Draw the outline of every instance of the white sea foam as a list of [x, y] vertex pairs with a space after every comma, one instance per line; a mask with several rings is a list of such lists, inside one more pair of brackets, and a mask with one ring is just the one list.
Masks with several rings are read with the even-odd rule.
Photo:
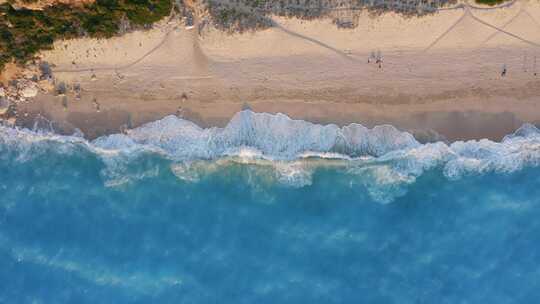
[[340, 154], [351, 156], [371, 155], [380, 156], [392, 151], [420, 146], [410, 133], [400, 131], [390, 125], [380, 126], [370, 129], [358, 124], [354, 124], [341, 128], [335, 125], [319, 125], [300, 120], [293, 120], [282, 114], [255, 113], [247, 110], [236, 114], [225, 128], [213, 128], [203, 129], [188, 121], [172, 116], [168, 116], [158, 121], [150, 123], [135, 129], [124, 135], [117, 134], [100, 138], [94, 141], [94, 145], [104, 149], [117, 149], [121, 147], [131, 147], [135, 145], [158, 148], [164, 151], [170, 156], [180, 160], [201, 159], [211, 159], [225, 156], [238, 155], [246, 151], [257, 152], [258, 156], [271, 159], [288, 160], [297, 158], [304, 154], [316, 153], [336, 156]]
[[369, 129], [359, 124], [352, 124], [341, 128], [335, 125], [320, 125], [300, 120], [294, 120], [282, 114], [255, 113], [247, 110], [236, 114], [224, 128], [202, 128], [189, 121], [173, 116], [169, 116], [134, 129], [124, 134], [117, 134], [101, 137], [91, 142], [86, 141], [78, 136], [65, 136], [4, 127], [0, 127], [0, 148], [14, 151], [18, 161], [24, 161], [53, 145], [55, 152], [68, 153], [81, 146], [101, 156], [108, 168], [106, 173], [120, 180], [131, 162], [142, 153], [158, 153], [173, 161], [172, 170], [177, 177], [190, 181], [196, 181], [207, 172], [214, 172], [229, 161], [272, 168], [276, 175], [276, 181], [295, 186], [309, 185], [314, 167], [331, 164], [343, 167], [350, 175], [358, 177], [374, 198], [386, 202], [406, 192], [406, 187], [425, 171], [439, 166], [448, 178], [456, 179], [465, 175], [489, 172], [514, 172], [526, 166], [540, 166], [540, 131], [532, 124], [525, 124], [513, 134], [507, 136], [500, 142], [485, 140], [458, 141], [449, 145], [442, 142], [421, 144], [410, 134], [387, 125]]

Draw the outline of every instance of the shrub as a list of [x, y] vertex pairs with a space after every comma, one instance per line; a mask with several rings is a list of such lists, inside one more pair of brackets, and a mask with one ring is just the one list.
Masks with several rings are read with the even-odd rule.
[[475, 0], [475, 2], [479, 4], [483, 4], [491, 6], [493, 6], [504, 3], [505, 2], [509, 0]]
[[63, 4], [48, 7], [43, 10], [15, 9], [9, 2], [0, 5], [0, 71], [7, 62], [14, 61], [18, 63], [24, 63], [33, 58], [38, 51], [52, 48], [55, 39], [68, 39], [83, 36], [106, 38], [116, 35], [119, 30], [119, 24], [125, 17], [134, 27], [142, 27], [153, 23], [168, 15], [172, 7], [172, 0], [98, 0], [94, 3], [85, 5], [81, 7], [73, 7]]

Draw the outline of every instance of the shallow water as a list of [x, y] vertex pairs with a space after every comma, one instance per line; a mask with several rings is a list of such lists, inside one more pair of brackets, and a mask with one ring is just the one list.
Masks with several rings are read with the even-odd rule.
[[224, 129], [203, 129], [173, 117], [133, 130], [129, 135], [115, 135], [88, 142], [80, 138], [4, 128], [0, 129], [0, 303], [417, 303], [534, 303], [540, 296], [540, 249], [540, 131], [528, 124], [500, 143], [479, 141], [419, 145], [410, 135], [387, 126], [369, 130], [357, 126], [341, 129], [334, 126], [318, 126], [280, 116], [242, 112]]

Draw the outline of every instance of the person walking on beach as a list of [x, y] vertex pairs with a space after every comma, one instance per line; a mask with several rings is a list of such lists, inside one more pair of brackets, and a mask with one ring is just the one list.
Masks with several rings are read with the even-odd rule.
[[383, 68], [382, 67], [382, 56], [380, 50], [379, 51], [378, 49], [376, 58], [376, 62], [378, 65], [379, 69]]
[[507, 71], [506, 64], [504, 64], [502, 69], [501, 76], [504, 77], [506, 76]]
[[371, 63], [373, 59], [377, 58], [376, 57], [375, 52], [373, 51], [371, 51], [370, 56], [368, 58], [368, 63]]

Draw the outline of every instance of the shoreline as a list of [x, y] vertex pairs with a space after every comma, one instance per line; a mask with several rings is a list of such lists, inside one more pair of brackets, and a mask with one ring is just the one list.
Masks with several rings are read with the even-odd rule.
[[[158, 120], [169, 115], [175, 115], [192, 122], [203, 128], [224, 127], [234, 115], [243, 109], [248, 108], [254, 111], [274, 114], [281, 113], [295, 119], [323, 125], [330, 124], [341, 126], [357, 123], [369, 128], [387, 124], [410, 133], [420, 142], [474, 140], [487, 139], [499, 142], [504, 136], [511, 134], [526, 122], [540, 127], [540, 121], [529, 121], [520, 119], [514, 112], [494, 109], [488, 112], [480, 107], [465, 110], [454, 108], [468, 103], [445, 105], [430, 105], [425, 107], [407, 108], [400, 106], [396, 107], [388, 106], [378, 110], [371, 105], [359, 104], [349, 105], [347, 111], [341, 105], [326, 102], [310, 103], [289, 101], [283, 102], [259, 102], [246, 104], [230, 103], [211, 110], [187, 103], [180, 113], [174, 112], [174, 102], [165, 101], [158, 107], [148, 108], [149, 112], [142, 115], [116, 109], [101, 111], [95, 114], [88, 111], [74, 111], [62, 119], [51, 118], [44, 114], [29, 115], [17, 122], [19, 126], [28, 128], [41, 127], [47, 129], [52, 123], [55, 132], [65, 135], [71, 135], [78, 129], [90, 140], [105, 135], [120, 133], [127, 129], [136, 128], [144, 124]], [[137, 105], [142, 111], [146, 110], [143, 105]], [[399, 116], [395, 112], [401, 112]]]
[[[65, 84], [68, 89], [65, 94], [41, 93], [31, 100], [17, 105], [17, 125], [31, 127], [38, 115], [54, 121], [60, 132], [68, 133], [78, 128], [89, 138], [119, 132], [172, 114], [181, 116], [203, 127], [224, 126], [234, 114], [246, 106], [257, 112], [283, 113], [291, 117], [316, 123], [344, 125], [351, 123], [360, 123], [367, 127], [389, 124], [422, 137], [437, 134], [449, 141], [485, 138], [499, 140], [525, 123], [540, 124], [540, 78], [536, 61], [540, 61], [540, 23], [540, 3], [520, 1], [511, 6], [490, 10], [454, 9], [423, 17], [406, 18], [390, 12], [370, 19], [367, 12], [355, 29], [338, 29], [327, 19], [306, 21], [293, 18], [272, 17], [277, 26], [262, 31], [230, 35], [209, 27], [200, 33], [194, 28], [188, 29], [175, 22], [162, 23], [147, 32], [135, 32], [107, 40], [81, 39], [56, 42], [54, 50], [42, 52], [41, 59], [53, 64], [54, 85]], [[381, 67], [374, 62], [375, 57], [381, 57]], [[508, 73], [501, 77], [503, 67]]]

